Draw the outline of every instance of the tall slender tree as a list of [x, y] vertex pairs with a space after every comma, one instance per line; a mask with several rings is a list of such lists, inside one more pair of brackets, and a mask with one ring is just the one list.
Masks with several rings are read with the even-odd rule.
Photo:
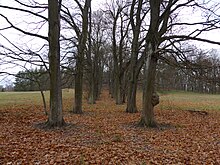
[[135, 113], [137, 112], [136, 99], [137, 85], [138, 81], [138, 77], [142, 64], [138, 64], [138, 56], [140, 52], [140, 44], [141, 46], [140, 36], [142, 23], [145, 17], [148, 12], [147, 12], [142, 15], [143, 1], [144, 0], [139, 0], [138, 2], [135, 0], [133, 0], [131, 5], [130, 14], [130, 18], [132, 30], [133, 38], [132, 36], [131, 50], [131, 54], [129, 70], [128, 72], [129, 76], [128, 86], [127, 101], [127, 105], [126, 112], [131, 113]]
[[91, 4], [91, 0], [86, 0], [85, 3], [84, 8], [81, 8], [82, 12], [82, 29], [79, 39], [77, 56], [76, 57], [76, 68], [75, 87], [75, 102], [73, 110], [74, 113], [79, 114], [83, 113], [82, 106], [83, 85], [83, 77], [84, 61], [86, 46], [87, 39], [88, 35], [88, 25], [89, 11]]
[[83, 2], [77, 1], [79, 0], [74, 0], [76, 4], [77, 8], [75, 9], [79, 9], [79, 14], [73, 14], [74, 12], [73, 13], [70, 7], [64, 6], [65, 10], [63, 8], [62, 13], [63, 11], [62, 19], [66, 22], [68, 27], [70, 30], [74, 30], [76, 36], [73, 36], [71, 40], [75, 40], [76, 50], [74, 59], [75, 61], [75, 85], [74, 102], [73, 113], [78, 114], [79, 114], [83, 113], [82, 106], [83, 86], [83, 76], [85, 61], [86, 50], [87, 50], [86, 44], [88, 40], [88, 35], [89, 17], [89, 13], [91, 4], [91, 0], [86, 0]]

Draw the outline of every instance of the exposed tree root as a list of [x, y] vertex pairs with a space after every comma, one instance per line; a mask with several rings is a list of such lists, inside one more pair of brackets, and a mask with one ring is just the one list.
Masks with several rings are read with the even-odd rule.
[[141, 127], [145, 127], [154, 128], [158, 128], [158, 124], [154, 121], [145, 121], [143, 118], [139, 121], [138, 126]]

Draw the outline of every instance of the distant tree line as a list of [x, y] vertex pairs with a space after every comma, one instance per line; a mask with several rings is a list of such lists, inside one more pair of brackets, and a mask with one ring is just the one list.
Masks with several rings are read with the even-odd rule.
[[217, 50], [213, 50], [206, 52], [203, 50], [199, 50], [194, 47], [193, 51], [189, 51], [187, 57], [182, 61], [176, 61], [176, 59], [171, 56], [167, 55], [166, 59], [170, 60], [159, 60], [158, 65], [156, 79], [156, 85], [158, 90], [180, 90], [196, 92], [203, 93], [209, 93], [213, 94], [220, 93], [220, 64], [219, 53]]
[[[41, 67], [42, 68], [37, 68], [23, 71], [19, 71], [15, 76], [14, 89], [14, 91], [38, 91], [42, 90], [45, 91], [50, 89], [50, 81], [49, 74], [47, 70]], [[61, 71], [62, 77], [62, 88], [73, 88], [74, 80], [74, 76], [67, 70], [63, 70]]]
[[41, 68], [39, 69], [35, 68], [37, 69], [32, 69], [23, 71], [19, 71], [16, 76], [14, 86], [14, 90], [17, 91], [38, 91], [39, 89], [39, 84], [43, 90], [48, 90], [49, 88], [49, 76], [45, 69]]
[[[189, 52], [184, 61], [176, 61], [176, 58], [168, 54], [165, 55], [167, 60], [162, 59], [158, 61], [156, 76], [156, 86], [158, 91], [165, 90], [180, 90], [196, 92], [203, 93], [209, 93], [213, 94], [220, 93], [220, 64], [219, 53], [217, 50], [213, 50], [206, 52], [203, 50], [199, 50], [195, 47], [193, 47], [193, 51]], [[19, 71], [16, 77], [14, 85], [14, 91], [39, 91], [39, 83], [43, 91], [44, 90], [50, 90], [50, 81], [48, 72], [43, 68], [37, 68], [29, 70], [23, 71]], [[104, 63], [103, 66], [100, 62], [100, 67], [98, 75], [100, 79], [95, 79], [99, 85], [94, 86], [97, 87], [95, 96], [92, 96], [97, 98], [99, 94], [101, 86], [108, 87], [112, 93], [113, 88], [111, 85], [112, 81], [111, 77], [112, 73], [108, 71], [103, 71]], [[62, 84], [62, 88], [74, 88], [74, 76], [70, 66], [68, 67], [70, 68], [61, 70]], [[85, 90], [90, 92], [89, 88], [95, 85], [90, 85], [91, 83], [91, 78], [88, 73], [91, 70], [87, 69], [89, 70], [85, 70]], [[138, 80], [138, 87], [142, 89], [142, 74], [140, 74]], [[125, 102], [125, 97], [127, 88], [124, 83], [123, 89], [124, 88], [121, 92], [124, 96], [123, 102]], [[92, 93], [87, 93], [90, 98]], [[93, 99], [89, 98], [89, 103]], [[93, 73], [98, 73], [98, 69], [97, 71]], [[86, 65], [90, 65], [89, 63]]]

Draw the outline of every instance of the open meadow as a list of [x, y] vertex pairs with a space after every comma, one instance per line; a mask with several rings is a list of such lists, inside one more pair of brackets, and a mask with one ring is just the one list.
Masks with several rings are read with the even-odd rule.
[[[73, 100], [73, 90], [64, 89], [63, 94], [64, 120], [69, 124], [61, 129], [45, 130], [37, 127], [38, 123], [46, 122], [47, 118], [44, 113], [40, 92], [0, 92], [0, 164], [69, 164], [73, 165], [88, 164], [98, 164], [102, 165], [109, 164], [132, 165], [157, 164], [220, 164], [220, 95], [213, 95], [183, 92], [177, 91], [160, 93], [160, 103], [155, 109], [156, 120], [160, 126], [157, 128], [141, 128], [136, 126], [140, 118], [140, 110], [137, 114], [131, 114], [125, 113], [126, 105], [115, 105], [114, 100], [109, 96], [108, 91], [103, 91], [101, 97], [95, 105], [89, 105], [84, 99], [83, 106], [84, 114], [80, 115], [76, 115], [71, 112]], [[139, 110], [141, 109], [141, 93], [138, 93], [137, 99], [137, 103]], [[49, 93], [46, 91], [46, 98], [49, 99]]]

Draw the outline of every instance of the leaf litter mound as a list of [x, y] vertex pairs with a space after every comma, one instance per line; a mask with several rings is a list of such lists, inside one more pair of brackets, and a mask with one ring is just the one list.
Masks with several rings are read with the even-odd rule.
[[0, 164], [68, 164], [101, 164], [139, 165], [148, 164], [220, 164], [220, 111], [208, 111], [208, 115], [202, 115], [181, 110], [161, 110], [156, 106], [155, 115], [156, 119], [159, 124], [159, 128], [141, 128], [136, 126], [140, 117], [140, 113], [132, 114], [128, 114], [124, 112], [126, 105], [115, 105], [113, 100], [109, 98], [107, 92], [103, 92], [101, 99], [94, 105], [89, 105], [84, 102], [84, 114], [80, 115], [75, 115], [70, 112], [71, 99], [64, 101], [64, 118], [68, 125], [60, 129], [47, 130], [36, 127], [37, 124], [45, 122], [47, 118], [45, 117], [41, 106], [30, 105], [30, 106], [11, 107], [0, 109]]

